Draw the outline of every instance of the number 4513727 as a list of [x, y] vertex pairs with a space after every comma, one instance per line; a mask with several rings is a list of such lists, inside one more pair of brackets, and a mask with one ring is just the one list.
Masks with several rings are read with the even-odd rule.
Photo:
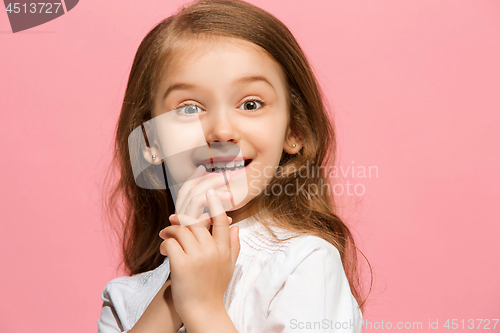
[[[453, 320], [448, 319], [443, 326], [449, 329], [459, 329], [457, 328], [466, 329], [495, 329], [499, 320], [499, 319], [470, 319], [466, 320], [464, 319], [458, 321], [458, 319], [451, 319]], [[489, 326], [492, 325], [492, 327]]]
[[[6, 12], [15, 14], [20, 13], [40, 13], [38, 14], [46, 13], [48, 14], [57, 13], [62, 3], [10, 3], [6, 8]], [[45, 12], [44, 10], [45, 7]]]

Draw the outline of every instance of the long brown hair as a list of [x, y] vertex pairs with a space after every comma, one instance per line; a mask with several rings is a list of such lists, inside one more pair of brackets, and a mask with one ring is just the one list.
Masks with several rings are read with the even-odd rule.
[[[363, 312], [365, 301], [357, 261], [358, 251], [349, 228], [337, 214], [334, 198], [329, 191], [319, 191], [316, 196], [297, 189], [323, 188], [332, 181], [328, 173], [317, 171], [335, 163], [336, 139], [334, 130], [325, 108], [326, 102], [306, 57], [292, 34], [285, 25], [271, 14], [255, 6], [240, 0], [201, 0], [183, 7], [175, 14], [162, 21], [149, 32], [140, 44], [133, 62], [116, 131], [114, 157], [106, 179], [110, 177], [115, 166], [120, 175], [105, 199], [106, 216], [117, 228], [122, 250], [122, 262], [127, 273], [131, 275], [151, 270], [159, 266], [165, 260], [158, 250], [162, 240], [158, 237], [159, 231], [170, 225], [168, 218], [175, 210], [169, 190], [154, 190], [141, 188], [136, 185], [131, 166], [127, 137], [133, 129], [151, 118], [154, 105], [154, 96], [162, 70], [176, 46], [193, 39], [213, 36], [238, 38], [249, 41], [261, 47], [280, 64], [287, 78], [289, 96], [290, 127], [295, 136], [301, 139], [303, 146], [299, 153], [292, 155], [283, 152], [280, 164], [286, 174], [274, 178], [267, 186], [282, 188], [292, 183], [298, 194], [293, 196], [260, 194], [250, 202], [257, 207], [266, 207], [267, 216], [273, 225], [302, 234], [311, 234], [322, 238], [334, 245], [339, 251], [352, 292]], [[308, 177], [300, 177], [298, 170], [308, 170]]]

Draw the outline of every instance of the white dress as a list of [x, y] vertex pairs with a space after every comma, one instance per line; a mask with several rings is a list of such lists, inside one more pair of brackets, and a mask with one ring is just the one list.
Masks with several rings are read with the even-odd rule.
[[[341, 261], [339, 252], [332, 244], [316, 236], [301, 236], [279, 243], [273, 239], [259, 221], [251, 217], [236, 223], [239, 227], [240, 251], [232, 278], [224, 296], [225, 307], [238, 332], [243, 333], [320, 332], [342, 332], [357, 333], [361, 332], [362, 316], [357, 303], [351, 292]], [[154, 270], [131, 276], [119, 277], [109, 282], [103, 290], [101, 297], [104, 302], [98, 324], [98, 333], [126, 332], [133, 327], [166, 280], [170, 271], [168, 257], [162, 264]], [[281, 239], [294, 235], [281, 229], [272, 228]], [[178, 333], [186, 333], [184, 326], [179, 329]]]

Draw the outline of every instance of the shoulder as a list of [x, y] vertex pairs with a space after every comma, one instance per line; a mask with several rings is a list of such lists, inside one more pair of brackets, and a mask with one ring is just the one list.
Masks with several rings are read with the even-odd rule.
[[339, 251], [334, 245], [322, 238], [312, 235], [300, 235], [288, 241], [279, 261], [279, 269], [285, 275], [292, 274], [295, 269], [300, 266], [307, 266], [317, 271], [340, 274], [344, 273], [341, 257]]
[[116, 278], [107, 283], [102, 292], [101, 297], [103, 304], [101, 311], [101, 315], [98, 321], [99, 332], [106, 332], [113, 327], [113, 332], [130, 330], [144, 311], [167, 277], [169, 267], [166, 259], [163, 264], [153, 270], [131, 276], [124, 276]]
[[263, 268], [255, 287], [261, 288], [266, 290], [266, 294], [273, 295], [286, 283], [290, 284], [292, 280], [299, 280], [303, 283], [312, 284], [319, 281], [323, 281], [335, 285], [346, 280], [344, 269], [339, 251], [334, 245], [320, 237], [313, 235], [301, 235], [273, 227], [272, 229], [280, 240], [272, 240], [264, 231], [257, 236], [250, 239], [254, 243], [266, 244], [266, 246], [259, 246], [252, 258], [265, 257], [267, 263]]
[[277, 227], [265, 220], [255, 220], [249, 219], [238, 224], [240, 227], [239, 233], [240, 239], [246, 246], [251, 248], [255, 251], [262, 252], [266, 252], [270, 255], [280, 256], [294, 251], [298, 251], [302, 254], [308, 251], [315, 251], [319, 250], [328, 252], [332, 255], [339, 254], [338, 250], [329, 242], [319, 237], [312, 235], [306, 235]]
[[[336, 322], [345, 322], [354, 323], [359, 322], [361, 315], [357, 302], [351, 292], [350, 286], [344, 270], [339, 250], [331, 243], [320, 237], [312, 235], [301, 235], [287, 241], [286, 246], [280, 255], [275, 257], [272, 265], [268, 265], [247, 297], [246, 305], [259, 316], [265, 319], [262, 327], [255, 331], [270, 331], [272, 327], [286, 327], [292, 329], [293, 321], [306, 322], [319, 322], [326, 319]], [[249, 317], [256, 316], [252, 313], [247, 313]]]
[[306, 234], [302, 234], [277, 227], [265, 221], [257, 221], [247, 220], [242, 223], [240, 229], [241, 252], [251, 257], [261, 257], [273, 263], [273, 267], [277, 265], [286, 270], [284, 266], [295, 267], [305, 260], [309, 262], [327, 260], [330, 264], [342, 269], [342, 263], [340, 254], [338, 250], [334, 245], [322, 238], [314, 235]]
[[133, 316], [134, 308], [139, 307], [147, 306], [151, 300], [161, 287], [167, 278], [169, 273], [169, 266], [167, 258], [163, 264], [153, 270], [130, 276], [126, 276], [118, 277], [108, 282], [102, 291], [101, 298], [105, 304], [111, 306], [119, 313], [125, 314]]
[[118, 277], [108, 282], [103, 291], [117, 290], [121, 290], [125, 292], [129, 291], [132, 292], [143, 287], [160, 278], [165, 274], [163, 273], [169, 272], [168, 261], [169, 260], [165, 260], [164, 263], [159, 266], [155, 269], [141, 273], [130, 276], [124, 276]]

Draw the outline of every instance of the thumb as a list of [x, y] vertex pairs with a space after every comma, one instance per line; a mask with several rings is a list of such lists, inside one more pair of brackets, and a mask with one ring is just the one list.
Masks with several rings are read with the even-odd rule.
[[237, 259], [239, 255], [240, 249], [239, 230], [239, 226], [236, 225], [230, 228], [230, 240], [231, 252], [231, 256], [233, 267], [235, 266]]

